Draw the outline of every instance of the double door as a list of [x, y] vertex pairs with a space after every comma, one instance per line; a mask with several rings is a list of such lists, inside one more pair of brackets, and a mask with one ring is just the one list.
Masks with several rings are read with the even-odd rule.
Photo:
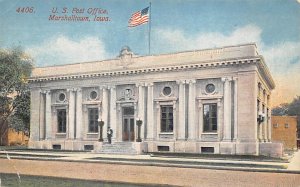
[[122, 133], [122, 140], [125, 141], [134, 141], [135, 139], [135, 132], [134, 127], [135, 129], [134, 114], [134, 108], [132, 107], [123, 107], [123, 112]]

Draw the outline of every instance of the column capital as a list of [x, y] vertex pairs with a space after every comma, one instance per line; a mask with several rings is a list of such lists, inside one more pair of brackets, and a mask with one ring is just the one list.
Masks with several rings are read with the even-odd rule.
[[116, 87], [115, 85], [110, 85], [106, 87], [108, 88], [107, 89], [113, 90], [117, 88]]
[[179, 84], [186, 84], [188, 82], [185, 80], [176, 80], [176, 83]]
[[186, 83], [191, 84], [195, 84], [196, 82], [196, 80], [194, 79], [189, 79], [191, 80], [186, 80]]
[[234, 79], [231, 77], [223, 77], [221, 78], [222, 82], [226, 82], [231, 81]]
[[52, 91], [53, 90], [44, 90], [45, 95], [46, 94], [49, 94], [50, 95]]
[[50, 90], [40, 90], [40, 93], [43, 94], [47, 94], [51, 92]]
[[100, 88], [98, 89], [103, 90], [107, 90], [109, 86], [107, 85], [102, 85], [98, 87]]
[[[142, 82], [138, 82], [137, 84], [136, 82], [136, 87], [139, 87], [146, 86], [146, 83]], [[152, 82], [152, 84], [153, 84], [153, 83]]]
[[238, 77], [232, 77], [233, 82], [234, 81], [237, 81], [238, 79]]
[[76, 92], [77, 90], [77, 88], [71, 88], [67, 89], [67, 92]]
[[82, 92], [82, 88], [81, 87], [79, 88], [74, 88], [74, 91], [78, 92]]
[[154, 83], [152, 82], [148, 82], [150, 83], [145, 83], [145, 87], [146, 86], [150, 87], [154, 85]]

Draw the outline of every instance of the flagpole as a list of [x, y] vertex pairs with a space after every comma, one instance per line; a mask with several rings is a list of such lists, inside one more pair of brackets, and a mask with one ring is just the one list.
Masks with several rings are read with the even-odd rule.
[[149, 2], [149, 26], [148, 30], [149, 28], [148, 32], [149, 36], [148, 37], [148, 52], [150, 56], [150, 51], [151, 53], [150, 48], [151, 47], [150, 43], [151, 45], [150, 41], [151, 33], [150, 35], [151, 31], [151, 15], [152, 17], [151, 12], [151, 2]]

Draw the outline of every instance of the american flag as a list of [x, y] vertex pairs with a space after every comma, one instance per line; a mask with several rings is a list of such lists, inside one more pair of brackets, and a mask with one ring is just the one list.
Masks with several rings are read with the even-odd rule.
[[149, 7], [145, 8], [140, 11], [138, 11], [132, 14], [132, 15], [128, 22], [129, 23], [128, 27], [135, 27], [139, 25], [147, 23], [149, 20]]

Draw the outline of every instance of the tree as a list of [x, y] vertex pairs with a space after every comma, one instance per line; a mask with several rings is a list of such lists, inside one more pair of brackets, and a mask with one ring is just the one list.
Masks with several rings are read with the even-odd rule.
[[300, 118], [300, 96], [296, 96], [298, 97], [295, 97], [293, 101], [291, 101], [293, 102], [289, 104], [288, 111], [288, 115], [295, 116], [299, 116]]
[[28, 86], [26, 78], [30, 76], [33, 65], [33, 60], [19, 47], [11, 49], [0, 49], [0, 145], [2, 145], [4, 136], [7, 132], [10, 127], [11, 127], [19, 131], [28, 131], [29, 127], [29, 115], [30, 95]]
[[289, 105], [288, 103], [285, 103], [281, 104], [278, 106], [272, 109], [272, 115], [279, 116], [287, 115], [289, 109]]

